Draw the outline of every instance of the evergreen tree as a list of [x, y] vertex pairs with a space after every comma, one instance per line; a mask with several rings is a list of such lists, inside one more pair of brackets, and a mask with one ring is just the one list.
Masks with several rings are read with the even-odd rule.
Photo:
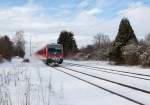
[[1, 37], [0, 40], [0, 55], [4, 58], [8, 60], [11, 60], [11, 58], [13, 55], [13, 42], [10, 41], [9, 37], [5, 35], [6, 36]]
[[120, 23], [118, 32], [117, 36], [115, 40], [115, 44], [119, 43], [123, 46], [127, 45], [128, 44], [138, 44], [138, 41], [132, 28], [128, 19], [127, 18], [123, 18]]
[[63, 46], [64, 51], [64, 55], [67, 56], [68, 54], [72, 54], [76, 52], [78, 48], [77, 49], [77, 45], [76, 42], [74, 38], [74, 34], [71, 32], [66, 31], [62, 31], [60, 34], [60, 35], [57, 42], [58, 44], [62, 44]]
[[124, 61], [123, 57], [122, 56], [122, 48], [127, 45], [132, 44], [138, 44], [138, 41], [130, 24], [129, 20], [127, 18], [123, 18], [120, 23], [118, 33], [116, 37], [115, 41], [111, 50], [109, 53], [109, 59], [116, 62], [117, 63], [123, 63]]

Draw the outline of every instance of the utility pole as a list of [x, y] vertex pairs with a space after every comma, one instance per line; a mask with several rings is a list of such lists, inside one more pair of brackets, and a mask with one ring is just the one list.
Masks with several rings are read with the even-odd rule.
[[30, 58], [31, 56], [31, 49], [32, 51], [31, 46], [31, 34], [30, 37]]

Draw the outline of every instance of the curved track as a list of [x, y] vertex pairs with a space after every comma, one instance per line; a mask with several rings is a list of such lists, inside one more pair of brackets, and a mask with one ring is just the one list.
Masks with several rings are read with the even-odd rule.
[[[106, 88], [98, 85], [94, 83], [82, 78], [83, 77], [77, 76], [69, 72], [66, 72], [69, 71], [70, 71], [85, 75], [90, 77], [102, 80], [113, 83], [119, 85], [123, 86], [127, 88], [133, 89], [134, 90], [139, 91], [145, 94], [148, 94], [149, 96], [150, 92], [145, 90], [144, 90], [134, 87], [128, 86], [124, 84], [117, 83], [113, 81], [108, 80], [103, 78], [97, 77], [89, 74], [74, 70], [69, 68], [64, 67], [60, 66], [62, 67], [58, 68], [57, 67], [53, 67], [54, 69], [68, 75], [73, 77], [77, 79], [87, 83], [96, 87], [104, 90], [110, 93], [114, 94], [127, 100], [137, 104], [140, 105], [145, 105], [145, 104], [139, 101], [132, 98], [126, 96], [119, 93]], [[67, 71], [62, 70], [59, 68], [61, 68], [68, 70]]]

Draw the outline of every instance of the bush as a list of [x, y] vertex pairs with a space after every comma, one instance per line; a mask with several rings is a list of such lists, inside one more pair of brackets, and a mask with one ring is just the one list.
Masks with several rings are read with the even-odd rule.
[[26, 58], [26, 59], [23, 60], [23, 62], [29, 63], [30, 61], [30, 60]]
[[96, 60], [109, 60], [107, 58], [108, 50], [106, 49], [104, 49], [102, 50], [94, 52], [97, 54], [95, 54], [96, 56]]
[[73, 60], [84, 60], [84, 58], [85, 54], [83, 53], [77, 53], [73, 58]]
[[122, 56], [122, 52], [121, 47], [122, 49], [122, 44], [120, 43], [114, 43], [117, 45], [115, 45], [110, 49], [109, 50], [108, 57], [110, 62], [111, 61], [115, 62], [115, 64], [123, 64], [124, 62], [124, 60]]
[[150, 49], [149, 48], [141, 55], [140, 56], [140, 62], [142, 66], [150, 66]]
[[18, 56], [22, 58], [24, 58], [25, 54], [24, 50], [23, 49], [18, 47], [17, 49], [15, 46], [14, 51], [14, 56]]
[[4, 61], [3, 57], [2, 56], [1, 54], [0, 57], [0, 63], [3, 63]]
[[131, 44], [129, 45], [128, 45], [122, 48], [122, 52], [124, 52], [122, 54], [125, 64], [134, 65], [140, 64], [139, 63], [139, 55], [138, 51], [139, 53], [138, 49], [139, 50], [137, 45]]

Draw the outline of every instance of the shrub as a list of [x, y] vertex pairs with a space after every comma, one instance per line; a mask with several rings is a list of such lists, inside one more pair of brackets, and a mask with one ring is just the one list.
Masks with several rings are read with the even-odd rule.
[[26, 58], [27, 59], [23, 59], [23, 62], [29, 63], [30, 61], [30, 60]]
[[150, 49], [148, 48], [144, 53], [140, 55], [140, 62], [142, 66], [150, 66]]
[[107, 50], [109, 49], [104, 49], [102, 50], [94, 52], [97, 54], [95, 54], [96, 56], [96, 60], [108, 60], [107, 57], [108, 50], [107, 52]]
[[11, 41], [10, 40], [8, 36], [4, 36], [0, 38], [0, 55], [5, 59], [9, 61], [10, 61], [12, 56], [13, 56], [13, 52], [12, 54], [13, 50], [13, 42]]
[[19, 48], [14, 47], [14, 56], [18, 56], [22, 58], [24, 58], [25, 54], [25, 53], [23, 49], [18, 47]]
[[0, 63], [3, 63], [4, 61], [3, 57], [2, 56], [1, 54], [0, 57]]
[[121, 47], [122, 49], [122, 44], [118, 42], [119, 43], [114, 43], [117, 45], [115, 45], [110, 49], [109, 50], [108, 56], [109, 60], [110, 61], [116, 62], [114, 63], [116, 64], [123, 64], [124, 63], [124, 59], [122, 57], [122, 52]]
[[122, 48], [122, 54], [125, 64], [134, 65], [140, 64], [139, 63], [139, 55], [138, 51], [139, 53], [138, 49], [139, 50], [137, 45], [131, 44], [129, 45], [128, 45]]

